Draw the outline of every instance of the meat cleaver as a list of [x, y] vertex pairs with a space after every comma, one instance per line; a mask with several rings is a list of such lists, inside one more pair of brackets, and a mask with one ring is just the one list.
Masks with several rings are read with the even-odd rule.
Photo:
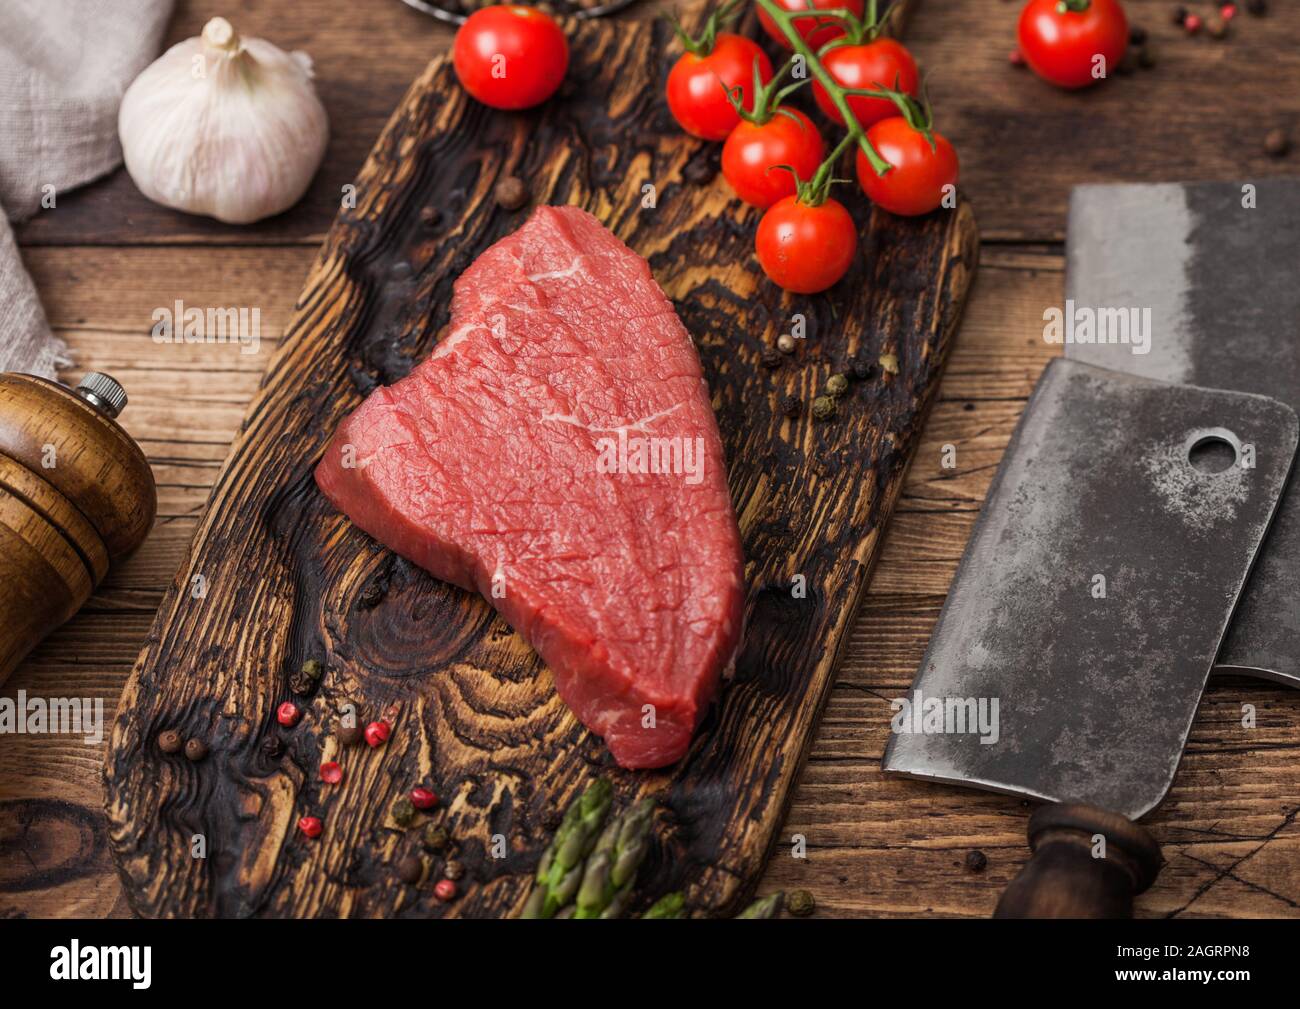
[[[1149, 378], [1268, 395], [1300, 410], [1300, 283], [1296, 282], [1300, 263], [1300, 179], [1275, 179], [1249, 183], [1090, 185], [1073, 190], [1068, 227], [1065, 315], [1093, 326], [1066, 325], [1063, 335], [1092, 341], [1065, 343], [1068, 358]], [[1216, 672], [1245, 673], [1300, 687], [1300, 485], [1287, 491], [1216, 661]], [[1122, 329], [1145, 318], [1150, 331], [1124, 340]]]
[[[908, 698], [896, 700], [892, 734], [884, 758], [885, 771], [1067, 804], [1038, 811], [1030, 825], [1035, 855], [1017, 883], [1020, 907], [1062, 906], [1072, 917], [1118, 915], [1155, 878], [1160, 853], [1143, 829], [1130, 822], [1158, 805], [1172, 782], [1205, 682], [1293, 463], [1300, 427], [1290, 407], [1264, 396], [1165, 384], [1057, 358], [1045, 370], [1010, 441], [958, 570]], [[1112, 858], [1092, 858], [1087, 844], [1099, 834], [1113, 842]], [[1082, 843], [1084, 857], [1056, 842], [1067, 836]]]

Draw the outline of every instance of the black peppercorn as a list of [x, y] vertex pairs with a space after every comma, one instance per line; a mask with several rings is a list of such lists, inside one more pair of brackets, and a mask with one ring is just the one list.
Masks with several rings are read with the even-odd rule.
[[1188, 12], [1184, 6], [1178, 6], [1174, 8], [1172, 21], [1175, 25], [1182, 26], [1186, 20]]
[[418, 884], [424, 875], [424, 863], [419, 857], [412, 855], [401, 858], [397, 863], [396, 867], [398, 876], [405, 884], [412, 885]]
[[183, 744], [180, 734], [174, 730], [165, 730], [158, 735], [157, 740], [158, 746], [164, 753], [173, 754], [179, 752]]
[[529, 200], [529, 191], [523, 180], [513, 176], [509, 176], [499, 181], [495, 187], [494, 194], [497, 204], [508, 210], [517, 210], [524, 206]]
[[968, 870], [976, 873], [984, 871], [987, 865], [987, 857], [981, 850], [973, 850], [968, 851], [965, 857], [965, 865]]
[[798, 418], [802, 412], [802, 403], [800, 399], [793, 395], [787, 395], [782, 399], [781, 408], [783, 413], [787, 418], [794, 419]]
[[199, 739], [191, 739], [185, 742], [184, 751], [186, 758], [193, 762], [197, 762], [203, 760], [207, 755], [209, 751], [207, 745]]
[[268, 760], [278, 760], [283, 756], [284, 750], [283, 742], [279, 736], [269, 736], [261, 743], [261, 752]]
[[761, 352], [760, 359], [762, 366], [770, 370], [774, 370], [782, 365], [783, 355], [771, 346], [764, 346]]
[[1142, 46], [1147, 40], [1148, 36], [1147, 32], [1144, 28], [1137, 26], [1133, 26], [1130, 31], [1130, 35], [1129, 39], [1131, 44], [1135, 46]]
[[1268, 9], [1266, 0], [1250, 0], [1247, 4], [1247, 9], [1250, 14], [1254, 16], [1262, 16], [1266, 15]]
[[1286, 131], [1280, 128], [1276, 128], [1268, 132], [1265, 138], [1265, 152], [1274, 157], [1281, 157], [1288, 153], [1290, 148], [1290, 139]]
[[851, 373], [855, 379], [861, 381], [869, 379], [872, 373], [872, 368], [870, 363], [866, 359], [861, 356], [857, 356], [852, 360], [850, 368]]

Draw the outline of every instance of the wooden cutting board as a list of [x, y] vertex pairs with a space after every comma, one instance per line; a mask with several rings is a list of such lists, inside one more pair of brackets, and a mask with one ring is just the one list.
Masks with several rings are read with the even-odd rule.
[[[665, 24], [588, 23], [573, 28], [572, 67], [563, 93], [533, 114], [496, 113], [464, 97], [445, 58], [435, 59], [406, 95], [356, 180], [355, 205], [341, 210], [216, 486], [183, 568], [168, 591], [120, 704], [104, 775], [112, 845], [129, 901], [140, 915], [501, 916], [519, 908], [544, 845], [565, 806], [597, 775], [612, 777], [620, 804], [651, 793], [663, 804], [656, 844], [640, 874], [644, 900], [682, 888], [697, 913], [730, 913], [751, 891], [774, 839], [829, 688], [836, 662], [946, 358], [978, 257], [977, 231], [967, 204], [914, 221], [875, 212], [846, 186], [841, 193], [862, 226], [860, 254], [850, 275], [825, 296], [786, 296], [763, 277], [751, 252], [758, 214], [737, 202], [716, 170], [718, 147], [682, 136], [661, 101], [663, 80], [678, 51]], [[661, 772], [622, 772], [555, 695], [549, 671], [482, 599], [435, 580], [355, 530], [317, 491], [310, 473], [335, 427], [375, 386], [398, 380], [433, 347], [448, 319], [452, 282], [487, 247], [526, 219], [493, 203], [494, 182], [512, 173], [529, 181], [535, 202], [585, 206], [645, 258], [696, 340], [724, 441], [747, 562], [747, 636], [734, 673], [684, 761]], [[392, 863], [419, 848], [424, 822], [448, 826], [465, 872], [460, 900], [444, 906], [431, 895], [442, 858], [419, 887], [400, 883]], [[368, 720], [388, 716], [394, 732], [383, 748], [339, 748], [331, 723], [349, 702]], [[829, 422], [812, 421], [807, 405], [854, 358], [871, 366]], [[434, 787], [443, 804], [405, 831], [390, 818], [390, 803], [417, 783]], [[770, 371], [759, 358], [799, 313], [807, 323], [796, 353]], [[157, 735], [167, 728], [206, 742], [211, 753], [197, 764], [159, 750]], [[292, 693], [289, 676], [309, 657], [323, 660], [328, 671], [307, 699]], [[276, 706], [294, 698], [305, 714], [293, 730], [277, 725]], [[340, 786], [319, 781], [320, 762], [339, 759], [345, 776]], [[295, 828], [303, 814], [323, 819], [323, 836], [307, 841]], [[804, 401], [798, 420], [782, 414], [786, 394]], [[896, 374], [877, 363], [894, 354]]]

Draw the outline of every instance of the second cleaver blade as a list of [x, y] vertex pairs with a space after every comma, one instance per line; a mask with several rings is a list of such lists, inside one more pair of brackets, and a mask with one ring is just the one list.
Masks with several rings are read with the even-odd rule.
[[[1300, 430], [1293, 410], [1263, 396], [1162, 384], [1057, 358], [1047, 366], [1015, 431], [976, 524], [908, 698], [909, 709], [900, 702], [883, 764], [886, 771], [1056, 801], [1080, 801], [1136, 819], [1161, 801], [1173, 778], [1217, 650], [1290, 471]], [[1221, 444], [1236, 458], [1243, 443], [1262, 445], [1252, 469], [1193, 452], [1206, 443]]]
[[[1137, 321], [1149, 309], [1149, 350], [1135, 342], [1066, 343], [1067, 358], [1156, 380], [1265, 394], [1300, 410], [1300, 179], [1276, 179], [1247, 183], [1082, 185], [1072, 191], [1067, 236], [1066, 315], [1082, 310], [1092, 315], [1094, 340], [1104, 311], [1109, 324]], [[1246, 673], [1300, 688], [1300, 485], [1292, 480], [1222, 646], [1214, 671]], [[1115, 312], [1121, 309], [1137, 310], [1126, 319]]]

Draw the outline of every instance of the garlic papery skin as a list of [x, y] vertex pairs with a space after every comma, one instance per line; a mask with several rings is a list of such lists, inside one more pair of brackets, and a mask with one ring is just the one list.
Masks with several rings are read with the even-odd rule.
[[302, 52], [287, 53], [261, 38], [240, 39], [226, 19], [218, 17], [209, 21], [200, 36], [177, 43], [140, 74], [125, 92], [119, 112], [119, 133], [128, 174], [146, 197], [166, 206], [233, 224], [250, 223], [286, 210], [301, 198], [322, 161], [328, 138], [328, 118], [313, 86], [310, 59]]

